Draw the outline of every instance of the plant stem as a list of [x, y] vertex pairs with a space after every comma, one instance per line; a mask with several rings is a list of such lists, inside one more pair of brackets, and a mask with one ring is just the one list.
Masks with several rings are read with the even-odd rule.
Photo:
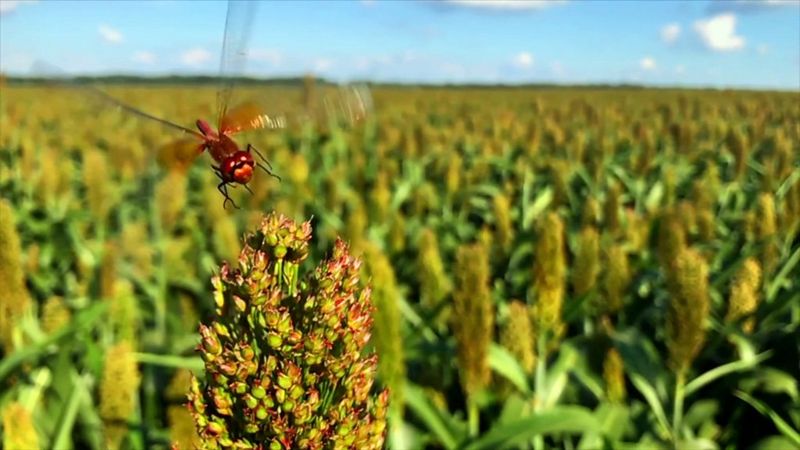
[[[546, 339], [547, 335], [546, 332], [540, 331], [537, 336], [536, 363], [536, 368], [534, 386], [534, 414], [538, 413], [542, 409], [543, 403], [543, 398], [545, 394], [546, 365], [547, 359], [546, 351], [547, 347]], [[533, 439], [533, 446], [535, 450], [544, 450], [544, 440], [542, 435], [536, 435]]]
[[467, 404], [468, 412], [468, 425], [469, 433], [471, 437], [477, 437], [479, 434], [479, 410], [473, 398], [468, 398], [468, 406]]
[[680, 435], [680, 430], [683, 413], [685, 389], [685, 370], [680, 370], [676, 376], [676, 381], [674, 399], [673, 420], [672, 427], [673, 443], [676, 449], [678, 444]]

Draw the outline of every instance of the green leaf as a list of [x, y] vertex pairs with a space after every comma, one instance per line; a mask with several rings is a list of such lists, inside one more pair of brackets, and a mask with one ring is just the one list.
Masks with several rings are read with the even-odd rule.
[[532, 224], [535, 218], [539, 216], [549, 205], [553, 199], [553, 189], [550, 187], [545, 187], [537, 196], [530, 207], [525, 209], [523, 220], [523, 224]]
[[728, 374], [753, 368], [761, 362], [768, 358], [772, 352], [768, 351], [755, 356], [755, 358], [750, 360], [741, 360], [721, 365], [702, 374], [686, 384], [685, 389], [685, 394], [687, 397], [707, 384], [719, 378]]
[[579, 358], [571, 369], [571, 374], [587, 389], [599, 400], [605, 399], [605, 387], [602, 378], [594, 371], [589, 368], [585, 358]]
[[707, 439], [697, 438], [698, 439], [684, 440], [680, 441], [676, 444], [676, 448], [683, 450], [715, 450], [719, 448], [717, 444], [711, 440]]
[[509, 396], [503, 403], [502, 410], [496, 422], [498, 424], [510, 423], [515, 421], [530, 414], [532, 407], [532, 402], [528, 399], [524, 398], [518, 394], [514, 393]]
[[103, 428], [103, 422], [93, 402], [91, 393], [81, 384], [76, 384], [77, 389], [84, 390], [79, 399], [81, 404], [78, 414], [78, 422], [81, 426], [79, 427], [82, 433], [83, 439], [89, 443], [89, 448], [96, 450], [104, 449]]
[[769, 393], [776, 394], [784, 393], [797, 403], [798, 399], [798, 380], [792, 375], [780, 370], [769, 367], [764, 367], [747, 378], [741, 381], [740, 385], [744, 391], [751, 392], [756, 389]]
[[719, 403], [717, 400], [705, 399], [693, 403], [684, 416], [683, 420], [683, 424], [693, 429], [697, 428], [703, 423], [712, 420], [719, 410]]
[[795, 446], [792, 441], [784, 436], [778, 435], [774, 435], [762, 439], [752, 446], [747, 449], [750, 450], [784, 450], [793, 448]]
[[649, 212], [654, 212], [659, 208], [661, 204], [661, 200], [664, 194], [664, 188], [662, 182], [656, 182], [650, 190], [647, 195], [645, 199], [645, 209]]
[[389, 431], [387, 434], [387, 439], [388, 449], [393, 450], [402, 450], [412, 448], [421, 448], [422, 444], [420, 441], [421, 434], [406, 423], [401, 420], [397, 420], [389, 427]]
[[638, 331], [633, 330], [623, 333], [616, 333], [613, 337], [614, 345], [619, 351], [624, 361], [625, 365], [626, 371], [633, 372], [641, 375], [647, 379], [655, 382], [664, 374], [666, 370], [661, 362], [661, 356], [650, 339]]
[[34, 344], [21, 348], [4, 358], [0, 362], [0, 380], [3, 380], [11, 372], [24, 363], [43, 355], [49, 347], [74, 334], [74, 333], [92, 328], [96, 322], [100, 319], [107, 306], [107, 303], [97, 303], [92, 305], [77, 315], [68, 326], [63, 327], [43, 340]]
[[71, 389], [62, 414], [59, 419], [57, 431], [55, 432], [53, 442], [51, 447], [55, 449], [61, 449], [72, 448], [72, 432], [83, 398], [88, 392], [85, 386], [84, 381], [78, 374], [73, 372], [69, 378], [73, 388]]
[[544, 393], [542, 404], [545, 409], [552, 407], [557, 403], [567, 386], [569, 379], [570, 369], [577, 363], [578, 357], [577, 353], [570, 345], [562, 344], [558, 358], [552, 366], [548, 367]]
[[134, 353], [133, 356], [140, 363], [179, 369], [187, 369], [193, 372], [202, 372], [204, 369], [204, 363], [200, 357], [185, 357], [173, 355], [165, 355], [149, 353]]
[[792, 281], [797, 282], [796, 276], [790, 279], [789, 277], [792, 272], [792, 270], [800, 261], [800, 246], [793, 253], [782, 267], [778, 273], [769, 283], [767, 289], [767, 296], [766, 294], [767, 301], [772, 301], [775, 297], [781, 287], [786, 283], [791, 283]]
[[795, 447], [800, 447], [800, 432], [797, 431], [776, 412], [766, 404], [742, 391], [737, 391], [733, 394], [735, 395], [750, 405], [763, 415], [769, 417], [773, 422], [778, 430], [784, 436], [792, 442]]
[[666, 436], [670, 434], [670, 426], [665, 413], [663, 406], [655, 389], [644, 377], [636, 373], [628, 373], [632, 383], [645, 399], [655, 416], [660, 427], [660, 431], [662, 435]]
[[558, 433], [567, 433], [580, 434], [590, 432], [596, 432], [600, 431], [600, 425], [590, 410], [582, 407], [572, 406], [558, 406], [523, 419], [493, 427], [482, 437], [465, 447], [465, 450], [475, 450], [484, 449], [491, 450], [509, 448], [516, 448], [515, 446], [536, 436]]
[[578, 446], [578, 450], [591, 450], [603, 448], [604, 440], [616, 441], [622, 438], [630, 419], [630, 412], [627, 406], [605, 402], [600, 404], [594, 413], [600, 427], [599, 433], [585, 433]]
[[783, 199], [793, 186], [796, 183], [800, 182], [800, 168], [799, 168], [792, 171], [792, 172], [784, 181], [775, 192], [775, 196], [779, 199]]
[[426, 428], [429, 431], [437, 438], [439, 443], [447, 449], [455, 449], [460, 441], [465, 437], [465, 429], [459, 426], [448, 416], [437, 408], [430, 400], [422, 389], [417, 385], [407, 381], [403, 390], [405, 403], [408, 409], [415, 414]]
[[523, 393], [530, 393], [530, 388], [527, 376], [523, 368], [511, 353], [505, 348], [497, 344], [493, 343], [490, 345], [488, 357], [490, 367], [497, 373], [501, 375], [513, 384], [518, 389]]

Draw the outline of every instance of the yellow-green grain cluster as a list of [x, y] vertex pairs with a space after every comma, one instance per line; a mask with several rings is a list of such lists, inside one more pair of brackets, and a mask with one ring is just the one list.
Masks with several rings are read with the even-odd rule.
[[537, 329], [550, 331], [558, 334], [562, 332], [563, 324], [561, 315], [564, 299], [567, 268], [566, 261], [564, 237], [564, 223], [557, 213], [548, 213], [539, 223], [537, 227], [538, 237], [535, 244], [535, 256], [533, 280], [535, 295], [533, 314]]
[[25, 284], [25, 276], [22, 265], [22, 250], [14, 219], [15, 215], [10, 203], [4, 199], [0, 199], [0, 284], [2, 291], [0, 298], [0, 342], [5, 354], [9, 354], [20, 343], [21, 336], [18, 332], [17, 327], [24, 314], [29, 311], [31, 304], [30, 296]]
[[[754, 258], [747, 258], [739, 269], [730, 289], [728, 301], [728, 308], [726, 316], [726, 321], [735, 321], [739, 320], [743, 317], [754, 314], [761, 299], [761, 284], [762, 272], [758, 261]], [[742, 326], [743, 330], [748, 333], [752, 332], [755, 326], [755, 317], [748, 317], [744, 322]]]
[[99, 391], [99, 414], [104, 424], [104, 442], [108, 449], [117, 449], [122, 447], [125, 437], [129, 431], [129, 421], [138, 406], [138, 391], [141, 380], [141, 376], [138, 370], [138, 364], [133, 354], [134, 350], [129, 342], [122, 342], [110, 347], [106, 353]]
[[479, 244], [469, 244], [460, 247], [457, 252], [454, 269], [455, 277], [453, 296], [453, 312], [451, 318], [451, 325], [457, 348], [456, 353], [462, 389], [468, 397], [473, 396], [488, 385], [491, 374], [488, 361], [488, 345], [493, 341], [494, 311], [490, 288], [489, 258], [487, 249]]
[[523, 369], [528, 375], [532, 374], [536, 360], [536, 333], [528, 313], [528, 307], [522, 302], [514, 300], [510, 303], [508, 309], [508, 316], [501, 330], [500, 337], [500, 343], [511, 352]]
[[677, 372], [684, 372], [691, 366], [706, 340], [707, 326], [711, 306], [708, 290], [708, 265], [699, 252], [693, 249], [684, 249], [677, 254], [668, 271], [668, 285], [670, 296], [668, 301], [667, 320], [667, 344], [670, 366]]
[[406, 371], [403, 344], [402, 327], [402, 317], [400, 311], [400, 293], [398, 289], [394, 271], [388, 259], [378, 247], [370, 243], [366, 248], [364, 265], [369, 285], [372, 290], [372, 298], [375, 306], [373, 326], [374, 330], [373, 334], [374, 344], [379, 357], [378, 372], [379, 379], [389, 388], [390, 406], [397, 414], [402, 414], [403, 404], [403, 387], [406, 377]]
[[24, 406], [18, 402], [13, 402], [6, 405], [2, 410], [3, 448], [7, 450], [28, 450], [40, 448], [40, 441], [31, 412]]

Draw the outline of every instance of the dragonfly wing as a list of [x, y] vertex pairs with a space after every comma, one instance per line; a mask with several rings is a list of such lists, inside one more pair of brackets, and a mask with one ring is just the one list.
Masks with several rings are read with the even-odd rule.
[[204, 141], [196, 137], [186, 137], [169, 142], [160, 148], [157, 155], [157, 160], [160, 165], [167, 169], [184, 171], [188, 169], [194, 161], [204, 150]]
[[236, 79], [242, 75], [245, 67], [247, 47], [249, 39], [251, 26], [256, 7], [256, 2], [250, 1], [244, 1], [230, 0], [228, 3], [220, 65], [220, 86], [217, 94], [218, 112], [218, 125], [221, 125], [222, 118], [227, 115]]
[[51, 64], [41, 61], [37, 61], [33, 63], [32, 71], [37, 77], [41, 77], [50, 81], [57, 85], [77, 89], [103, 102], [110, 107], [117, 108], [141, 118], [156, 122], [169, 128], [200, 137], [201, 135], [195, 130], [185, 127], [173, 122], [150, 114], [139, 109], [116, 98], [102, 90], [88, 83], [71, 76], [59, 68]]
[[220, 131], [229, 134], [256, 129], [270, 129], [283, 128], [287, 124], [284, 116], [268, 114], [263, 107], [254, 102], [247, 102], [228, 110], [226, 115], [222, 117], [220, 125]]
[[271, 101], [249, 101], [230, 109], [220, 122], [220, 131], [230, 134], [257, 129], [277, 129], [307, 123], [322, 126], [332, 123], [351, 125], [363, 120], [371, 114], [373, 109], [372, 100], [369, 89], [362, 85], [328, 85], [318, 88], [307, 84], [302, 87], [292, 86], [268, 87], [261, 93]]
[[318, 103], [315, 107], [322, 115], [321, 119], [327, 121], [335, 121], [350, 124], [364, 120], [369, 115], [372, 113], [373, 107], [372, 99], [370, 91], [366, 85], [342, 85], [330, 88], [328, 92], [323, 94]]

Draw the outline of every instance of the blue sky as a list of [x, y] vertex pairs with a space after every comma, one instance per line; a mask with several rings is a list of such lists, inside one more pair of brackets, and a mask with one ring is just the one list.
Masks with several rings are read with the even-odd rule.
[[[661, 85], [774, 88], [800, 90], [800, 0], [717, 0], [705, 1], [489, 0], [393, 1], [385, 0], [319, 1], [259, 3], [253, 18], [245, 71], [257, 76], [284, 76], [312, 72], [339, 80], [358, 79], [410, 82], [505, 82], [606, 83], [630, 82]], [[226, 6], [226, 2], [161, 0], [93, 2], [0, 0], [0, 70], [14, 74], [28, 73], [34, 61], [45, 61], [72, 73], [218, 73]]]

